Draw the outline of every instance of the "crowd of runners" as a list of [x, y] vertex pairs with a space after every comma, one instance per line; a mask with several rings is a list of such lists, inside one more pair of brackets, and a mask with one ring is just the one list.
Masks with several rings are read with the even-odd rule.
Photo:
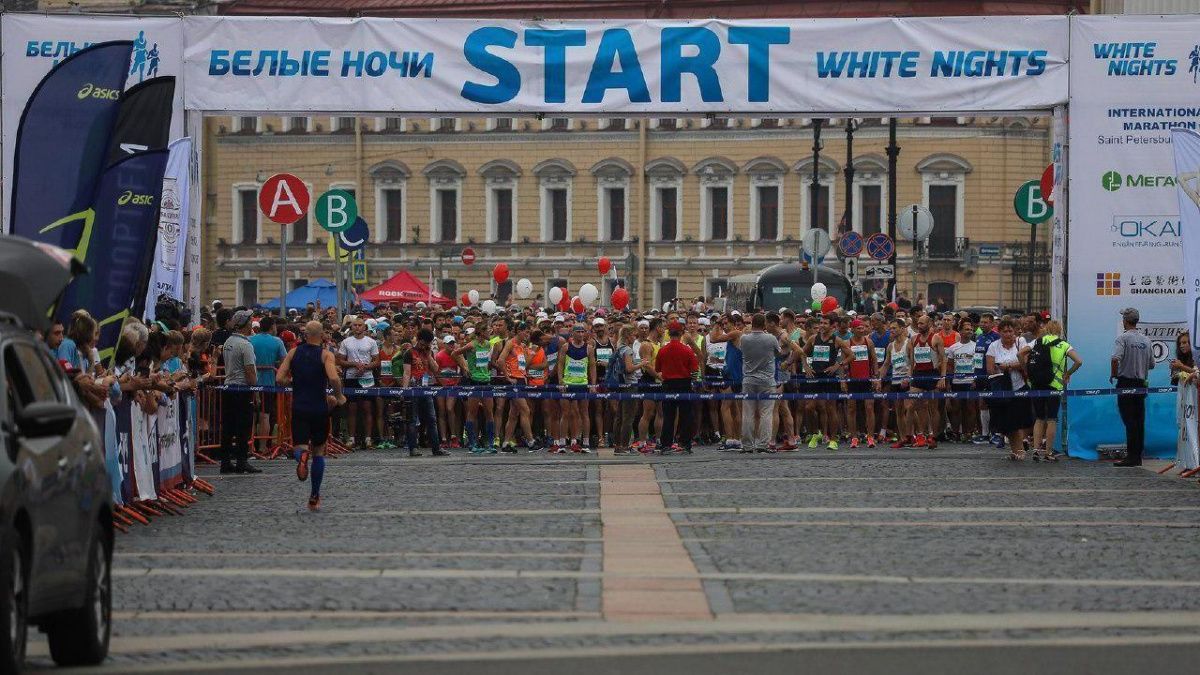
[[[769, 452], [850, 447], [935, 448], [941, 442], [989, 444], [1008, 449], [1013, 458], [1056, 459], [1052, 446], [1060, 401], [1059, 397], [928, 399], [850, 397], [840, 400], [702, 400], [688, 395], [714, 392], [864, 394], [895, 392], [1063, 389], [1083, 361], [1061, 337], [1061, 325], [1038, 314], [1010, 316], [900, 309], [893, 305], [868, 316], [840, 310], [830, 313], [711, 311], [700, 301], [684, 309], [643, 313], [598, 308], [579, 314], [515, 306], [488, 316], [477, 309], [378, 308], [346, 315], [339, 323], [333, 310], [313, 306], [292, 310], [286, 320], [216, 306], [202, 321], [216, 359], [230, 335], [245, 332], [257, 362], [253, 382], [237, 372], [227, 383], [274, 386], [276, 372], [295, 345], [307, 338], [326, 352], [348, 400], [332, 414], [333, 433], [358, 449], [428, 448], [438, 456], [459, 448], [477, 454], [529, 452], [588, 453], [609, 446], [617, 453], [691, 453], [693, 445], [715, 445], [730, 451]], [[479, 396], [477, 388], [506, 392], [652, 392], [681, 394], [653, 400], [542, 396]], [[428, 386], [430, 395], [403, 398], [388, 395], [388, 388]], [[1049, 359], [1049, 370], [1035, 366]]]

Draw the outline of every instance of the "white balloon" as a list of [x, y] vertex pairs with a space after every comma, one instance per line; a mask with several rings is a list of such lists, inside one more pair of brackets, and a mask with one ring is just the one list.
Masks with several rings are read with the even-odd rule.
[[664, 312], [668, 312], [671, 311], [672, 305], [672, 303], [668, 301], [663, 304], [663, 308], [662, 308]]
[[822, 283], [819, 282], [814, 284], [811, 289], [811, 295], [812, 299], [819, 302], [823, 300], [828, 295], [827, 287]]
[[479, 304], [480, 293], [476, 290], [473, 289], [468, 292], [468, 298], [472, 306]]
[[548, 298], [551, 304], [557, 306], [562, 300], [564, 293], [563, 288], [556, 286], [550, 289], [548, 293]]
[[493, 300], [489, 299], [482, 303], [481, 307], [484, 312], [489, 315], [494, 314], [497, 310], [497, 305]]
[[589, 283], [584, 285], [580, 288], [579, 297], [586, 307], [594, 304], [599, 297], [599, 291], [595, 285]]
[[531, 281], [526, 278], [522, 278], [517, 282], [516, 287], [517, 294], [520, 299], [527, 299], [532, 292], [533, 287]]

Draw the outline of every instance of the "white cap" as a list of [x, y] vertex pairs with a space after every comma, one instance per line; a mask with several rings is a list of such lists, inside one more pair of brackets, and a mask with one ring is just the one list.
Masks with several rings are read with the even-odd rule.
[[857, 312], [853, 310], [849, 310], [848, 312], [847, 310], [847, 315], [851, 317], [857, 316]]
[[365, 322], [368, 328], [373, 330], [377, 324], [377, 320], [373, 318], [368, 318]]
[[555, 323], [564, 322], [565, 318], [563, 314], [561, 313], [556, 313], [554, 316], [554, 321]]
[[731, 317], [732, 316], [742, 316], [741, 312], [735, 309], [730, 312]]
[[549, 319], [549, 315], [544, 312], [539, 312], [536, 316], [536, 320], [539, 322]]
[[416, 309], [426, 309], [427, 305], [424, 301], [420, 301], [416, 303]]
[[592, 322], [593, 327], [594, 326], [601, 326], [606, 324], [605, 320], [602, 318], [595, 318]]
[[710, 320], [706, 317], [700, 317], [699, 320], [699, 325], [703, 326], [707, 326], [710, 325]]
[[640, 328], [649, 328], [650, 326], [650, 322], [646, 320], [643, 319], [638, 322], [637, 325]]
[[466, 335], [471, 335], [475, 333], [475, 328], [473, 327], [468, 327], [465, 332]]
[[810, 309], [806, 309], [805, 312], [806, 315], [812, 315], [812, 310]]
[[259, 329], [260, 325], [259, 321], [253, 321], [252, 324], [252, 328], [255, 329]]
[[[455, 343], [456, 341], [455, 336], [447, 334], [443, 339], [443, 343], [448, 344]], [[473, 328], [468, 330], [473, 331]]]

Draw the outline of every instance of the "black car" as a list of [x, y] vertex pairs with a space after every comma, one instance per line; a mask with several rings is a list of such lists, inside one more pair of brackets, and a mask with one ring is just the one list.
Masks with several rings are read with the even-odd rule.
[[62, 250], [0, 235], [0, 380], [4, 385], [0, 392], [0, 675], [19, 672], [24, 665], [27, 627], [33, 624], [48, 634], [51, 657], [60, 665], [99, 664], [108, 654], [111, 612], [111, 563], [113, 537], [111, 485], [104, 465], [104, 444], [98, 428], [79, 398], [69, 377], [34, 331], [47, 328], [47, 311], [80, 267]]

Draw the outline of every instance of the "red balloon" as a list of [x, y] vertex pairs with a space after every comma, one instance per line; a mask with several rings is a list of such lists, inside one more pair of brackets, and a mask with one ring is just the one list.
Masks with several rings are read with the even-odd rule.
[[498, 263], [493, 270], [493, 278], [497, 284], [501, 284], [508, 280], [510, 272], [506, 263]]
[[608, 273], [612, 267], [611, 260], [607, 257], [601, 257], [598, 262], [599, 273], [603, 275]]
[[582, 314], [586, 312], [586, 308], [582, 300], [576, 295], [571, 301], [570, 308], [577, 314]]
[[569, 310], [571, 306], [571, 300], [564, 291], [561, 296], [560, 300], [557, 306], [559, 310], [564, 312]]
[[821, 309], [823, 313], [827, 314], [832, 312], [838, 308], [838, 302], [836, 298], [832, 296], [827, 296], [822, 300]]
[[464, 306], [470, 306], [470, 301], [468, 293], [463, 293], [460, 299], [460, 304]]
[[622, 287], [618, 287], [611, 293], [611, 303], [614, 308], [618, 310], [624, 310], [628, 305], [630, 298], [628, 291]]

